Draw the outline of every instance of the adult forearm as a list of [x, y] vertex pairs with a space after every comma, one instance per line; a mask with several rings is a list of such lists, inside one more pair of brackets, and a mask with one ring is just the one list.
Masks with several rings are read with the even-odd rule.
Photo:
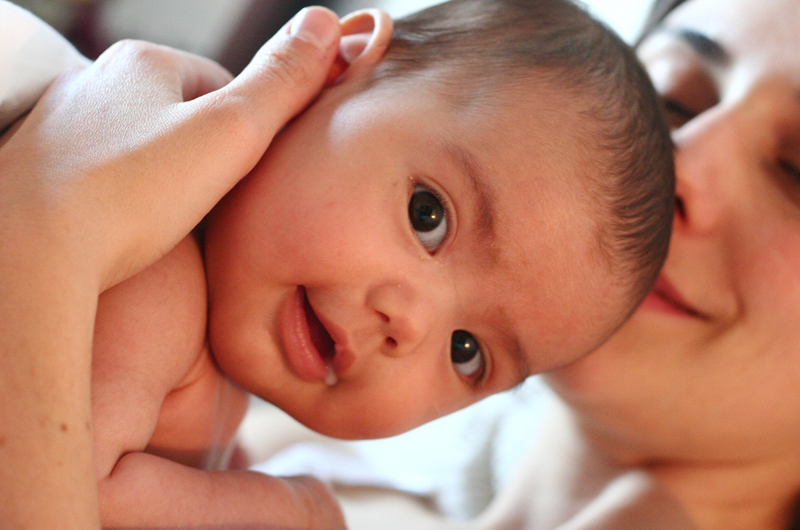
[[78, 529], [82, 530], [99, 527], [92, 449], [90, 402], [90, 375], [92, 328], [97, 297], [97, 285], [83, 279], [66, 255], [47, 254], [53, 250], [44, 240], [32, 245], [19, 230], [13, 234], [3, 231], [3, 247], [0, 253], [0, 520], [5, 528]]

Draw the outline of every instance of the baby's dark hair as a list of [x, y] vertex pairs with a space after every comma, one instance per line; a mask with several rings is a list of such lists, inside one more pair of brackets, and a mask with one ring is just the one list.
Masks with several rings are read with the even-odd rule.
[[[669, 132], [655, 92], [646, 73], [633, 52], [615, 33], [589, 16], [583, 8], [567, 0], [452, 0], [396, 21], [395, 32], [386, 56], [376, 73], [376, 80], [401, 77], [420, 72], [441, 72], [443, 65], [449, 67], [441, 86], [457, 97], [482, 95], [499, 87], [521, 88], [535, 97], [536, 90], [527, 89], [538, 80], [585, 101], [580, 119], [588, 124], [592, 134], [587, 142], [587, 152], [598, 152], [592, 166], [601, 168], [587, 176], [587, 186], [601, 212], [607, 212], [608, 221], [601, 224], [600, 249], [623, 284], [629, 286], [637, 302], [649, 291], [666, 256], [673, 212], [674, 178], [672, 147]], [[516, 89], [514, 96], [527, 93]]]

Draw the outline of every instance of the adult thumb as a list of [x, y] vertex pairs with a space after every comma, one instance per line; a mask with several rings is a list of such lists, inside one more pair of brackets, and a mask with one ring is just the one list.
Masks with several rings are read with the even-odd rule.
[[183, 197], [194, 197], [193, 207], [201, 208], [203, 216], [242, 178], [256, 165], [278, 132], [313, 100], [323, 87], [338, 51], [341, 29], [338, 18], [330, 9], [311, 7], [301, 11], [262, 47], [246, 68], [226, 86], [181, 104], [171, 131], [173, 143], [165, 143], [172, 159], [181, 161], [180, 175], [185, 175]]
[[258, 145], [253, 146], [256, 150], [254, 164], [269, 144], [274, 135], [291, 119], [303, 110], [322, 89], [337, 53], [341, 34], [339, 19], [333, 11], [320, 7], [307, 7], [302, 10], [260, 49], [245, 69], [229, 84], [214, 94], [222, 109], [236, 113], [238, 119], [234, 120], [240, 128], [246, 122], [245, 132], [253, 138], [259, 139]]

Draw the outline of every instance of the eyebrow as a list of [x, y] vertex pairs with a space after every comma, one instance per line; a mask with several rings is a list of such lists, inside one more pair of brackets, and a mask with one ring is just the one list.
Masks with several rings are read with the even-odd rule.
[[496, 244], [495, 224], [496, 214], [495, 201], [487, 173], [483, 167], [473, 154], [463, 147], [453, 143], [445, 143], [444, 150], [469, 179], [477, 203], [476, 210], [476, 226], [480, 234], [480, 242], [485, 254], [492, 263], [497, 261], [498, 250]]
[[679, 29], [669, 32], [678, 36], [690, 46], [698, 55], [714, 65], [724, 66], [729, 63], [730, 57], [727, 51], [717, 42], [703, 34], [693, 30], [687, 29]]

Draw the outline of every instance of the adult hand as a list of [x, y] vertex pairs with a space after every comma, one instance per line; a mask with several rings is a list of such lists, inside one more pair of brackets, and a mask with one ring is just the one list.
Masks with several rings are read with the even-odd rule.
[[114, 46], [89, 68], [64, 73], [49, 89], [19, 128], [0, 150], [0, 442], [0, 520], [14, 528], [90, 528], [99, 526], [92, 454], [90, 397], [91, 345], [98, 292], [154, 262], [187, 234], [228, 190], [253, 167], [278, 130], [318, 93], [336, 54], [340, 27], [333, 12], [314, 7], [301, 13], [257, 54], [252, 63], [233, 82], [225, 71], [210, 61], [158, 46], [129, 42]]
[[5, 178], [0, 184], [3, 211], [20, 203], [7, 186], [22, 186], [29, 200], [44, 200], [60, 218], [63, 228], [80, 232], [82, 252], [95, 251], [104, 265], [104, 287], [131, 275], [157, 259], [187, 234], [228, 190], [256, 164], [278, 130], [319, 92], [336, 54], [340, 27], [333, 12], [319, 8], [305, 9], [262, 48], [247, 68], [233, 82], [225, 70], [209, 60], [153, 44], [126, 40], [113, 46], [85, 70], [65, 72], [53, 84], [0, 154], [4, 175], [25, 175], [22, 181]]

